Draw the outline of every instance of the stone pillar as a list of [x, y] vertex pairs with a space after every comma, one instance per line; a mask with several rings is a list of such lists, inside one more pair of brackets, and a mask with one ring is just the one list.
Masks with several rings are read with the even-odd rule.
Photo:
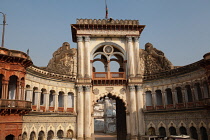
[[139, 61], [140, 61], [139, 54], [139, 37], [134, 37], [134, 53], [135, 55], [134, 56], [135, 60], [134, 58], [134, 63], [135, 65], [133, 66], [137, 67], [135, 69], [135, 73], [137, 77], [139, 77], [143, 74], [139, 73], [142, 72], [138, 69], [140, 69], [139, 66], [140, 68]]
[[137, 86], [136, 89], [137, 99], [136, 97], [137, 101], [137, 105], [138, 119], [137, 118], [138, 122], [138, 135], [140, 136], [145, 134], [144, 119], [144, 115], [142, 109], [143, 111], [143, 87], [141, 86]]
[[84, 129], [84, 97], [83, 88], [82, 86], [78, 86], [77, 89], [77, 102], [78, 100], [77, 105], [77, 140], [83, 140], [84, 138], [83, 139]]
[[63, 96], [63, 103], [64, 107], [63, 105], [64, 109], [64, 112], [68, 111], [67, 110], [67, 106], [68, 100], [67, 102], [68, 96], [68, 95], [69, 94], [65, 93], [61, 96]]
[[21, 82], [17, 81], [16, 86], [15, 98], [16, 100], [20, 100], [20, 83]]
[[83, 77], [84, 75], [84, 63], [83, 58], [84, 60], [83, 44], [83, 37], [81, 36], [77, 36], [77, 46], [78, 50], [77, 48], [78, 53], [77, 56], [78, 54], [77, 58], [78, 56], [77, 60], [78, 66], [78, 71], [77, 69], [78, 74], [77, 72], [79, 78]]
[[26, 88], [26, 101], [31, 101], [32, 103], [32, 98], [33, 90], [28, 88], [27, 90]]
[[136, 140], [137, 138], [138, 132], [137, 123], [138, 125], [137, 120], [137, 116], [136, 103], [135, 88], [134, 86], [129, 86], [130, 98], [130, 120], [131, 126], [130, 124], [131, 130], [131, 140]]
[[194, 89], [195, 88], [190, 86], [193, 99], [193, 102], [197, 101], [196, 100]]
[[72, 106], [74, 109], [74, 111], [77, 115], [77, 97], [75, 93], [74, 94], [73, 106]]
[[36, 106], [36, 110], [40, 110], [40, 98], [41, 92], [37, 90], [34, 91], [35, 95], [35, 102], [34, 102]]
[[186, 96], [186, 91], [187, 90], [183, 89], [183, 86], [181, 89], [183, 101], [183, 102], [185, 106], [186, 101], [185, 96], [186, 98], [185, 94]]
[[175, 93], [176, 95], [176, 93], [174, 89], [172, 91], [172, 96], [174, 108], [176, 107], [176, 102], [177, 104], [176, 97]]
[[128, 63], [128, 68], [127, 66], [128, 74], [130, 77], [134, 77], [134, 63], [133, 50], [133, 46], [132, 37], [128, 36], [127, 39], [127, 43], [128, 43], [127, 47], [127, 51], [128, 55], [127, 53], [128, 59], [127, 57]]
[[126, 122], [127, 132], [127, 136], [126, 140], [130, 140], [131, 135], [130, 124], [130, 113], [128, 112], [126, 112]]
[[44, 101], [43, 105], [45, 106], [45, 111], [49, 111], [49, 96], [50, 94], [45, 91], [43, 92], [44, 96]]
[[152, 99], [154, 110], [156, 107], [156, 92], [152, 91], [151, 95], [152, 93]]
[[162, 95], [162, 100], [164, 108], [166, 107], [166, 92], [163, 90], [161, 91]]
[[85, 140], [91, 140], [91, 97], [90, 90], [90, 86], [85, 86], [85, 124], [84, 122], [85, 126]]
[[55, 113], [58, 109], [58, 93], [55, 92], [53, 95], [53, 97], [54, 109]]
[[2, 99], [8, 99], [8, 85], [9, 81], [7, 80], [3, 80], [2, 83]]
[[85, 52], [84, 50], [85, 56], [85, 67], [84, 68], [85, 72], [85, 76], [86, 78], [90, 78], [90, 54], [89, 49], [90, 41], [90, 37], [89, 36], [85, 36]]

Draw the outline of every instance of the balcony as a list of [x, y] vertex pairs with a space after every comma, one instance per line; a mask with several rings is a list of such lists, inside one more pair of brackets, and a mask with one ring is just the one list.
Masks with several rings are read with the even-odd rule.
[[93, 79], [93, 85], [125, 85], [126, 83], [126, 76], [125, 72], [93, 72], [92, 81]]
[[2, 115], [2, 113], [5, 114], [10, 113], [8, 114], [17, 113], [27, 113], [32, 110], [31, 105], [32, 103], [30, 101], [20, 100], [14, 100], [0, 99], [0, 110]]
[[117, 80], [115, 79], [121, 80], [125, 79], [125, 72], [93, 72], [93, 80], [103, 80], [101, 79], [108, 80], [106, 79], [113, 80]]

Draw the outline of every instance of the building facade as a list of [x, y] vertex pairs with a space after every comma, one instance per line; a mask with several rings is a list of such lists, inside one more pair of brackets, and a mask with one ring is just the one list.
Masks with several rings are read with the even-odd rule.
[[[69, 42], [64, 42], [60, 48], [54, 52], [52, 58], [46, 67], [39, 67], [34, 65], [27, 54], [17, 51], [0, 48], [1, 61], [0, 72], [0, 84], [1, 128], [0, 132], [2, 140], [9, 137], [16, 139], [35, 140], [67, 139], [88, 140], [94, 139], [94, 131], [97, 131], [94, 124], [99, 122], [101, 118], [106, 122], [109, 118], [109, 113], [100, 112], [96, 113], [96, 107], [102, 100], [108, 105], [107, 98], [114, 101], [115, 114], [111, 115], [112, 123], [101, 124], [108, 130], [115, 130], [118, 140], [133, 140], [142, 139], [146, 135], [154, 136], [158, 135], [164, 137], [172, 135], [188, 135], [195, 139], [204, 140], [210, 139], [210, 113], [209, 109], [210, 103], [210, 53], [205, 54], [203, 59], [188, 65], [179, 67], [175, 66], [165, 57], [163, 52], [157, 49], [150, 43], [145, 44], [143, 48], [139, 46], [139, 38], [145, 26], [140, 24], [138, 20], [121, 20], [105, 19], [101, 20], [85, 19], [78, 19], [76, 23], [71, 25], [72, 36], [73, 42], [77, 43], [77, 49], [71, 48]], [[104, 72], [99, 72], [95, 65], [98, 61], [104, 65]], [[118, 71], [113, 71], [112, 67], [117, 63]], [[14, 102], [17, 106], [10, 105]], [[7, 122], [12, 125], [6, 125]]]

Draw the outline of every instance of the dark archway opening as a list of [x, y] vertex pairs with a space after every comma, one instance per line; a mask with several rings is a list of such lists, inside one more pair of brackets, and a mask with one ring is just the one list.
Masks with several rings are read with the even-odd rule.
[[118, 98], [120, 97], [113, 96], [113, 95], [109, 93], [108, 95], [100, 98], [100, 102], [102, 100], [108, 99], [106, 98], [110, 99], [115, 100], [116, 106], [116, 128], [117, 136], [117, 140], [126, 140], [127, 133], [126, 120], [126, 109], [125, 104], [122, 99]]
[[9, 136], [8, 134], [5, 138], [5, 140], [15, 140], [15, 136], [11, 134]]
[[166, 131], [164, 127], [160, 127], [159, 130], [159, 135], [165, 137], [166, 137]]
[[191, 128], [190, 126], [190, 130], [191, 136], [193, 139], [198, 139], [198, 136], [196, 128], [192, 126]]
[[200, 128], [201, 140], [208, 140], [208, 138], [207, 131], [205, 127], [202, 127]]
[[169, 128], [170, 135], [177, 135], [176, 130], [176, 128], [172, 126]]

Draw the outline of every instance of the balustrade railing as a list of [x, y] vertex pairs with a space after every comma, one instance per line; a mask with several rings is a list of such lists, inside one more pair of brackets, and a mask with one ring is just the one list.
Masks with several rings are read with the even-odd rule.
[[208, 108], [210, 105], [210, 98], [205, 98], [207, 99], [203, 99], [202, 101], [191, 102], [181, 103], [176, 103], [175, 106], [172, 104], [164, 105], [166, 106], [161, 105], [157, 105], [153, 107], [154, 106], [146, 106], [144, 110], [147, 111], [158, 111], [162, 110], [160, 111], [164, 110], [162, 111], [166, 110], [164, 111], [171, 110], [178, 110], [189, 109], [204, 108], [207, 106]]
[[97, 80], [98, 79], [102, 80], [102, 79], [106, 80], [107, 79], [114, 79], [112, 80], [117, 79], [125, 79], [126, 78], [125, 73], [126, 72], [93, 72], [93, 74], [92, 78]]
[[0, 99], [0, 108], [3, 109], [19, 109], [17, 110], [26, 109], [31, 109], [31, 104], [33, 104], [29, 101], [19, 100], [14, 100]]

